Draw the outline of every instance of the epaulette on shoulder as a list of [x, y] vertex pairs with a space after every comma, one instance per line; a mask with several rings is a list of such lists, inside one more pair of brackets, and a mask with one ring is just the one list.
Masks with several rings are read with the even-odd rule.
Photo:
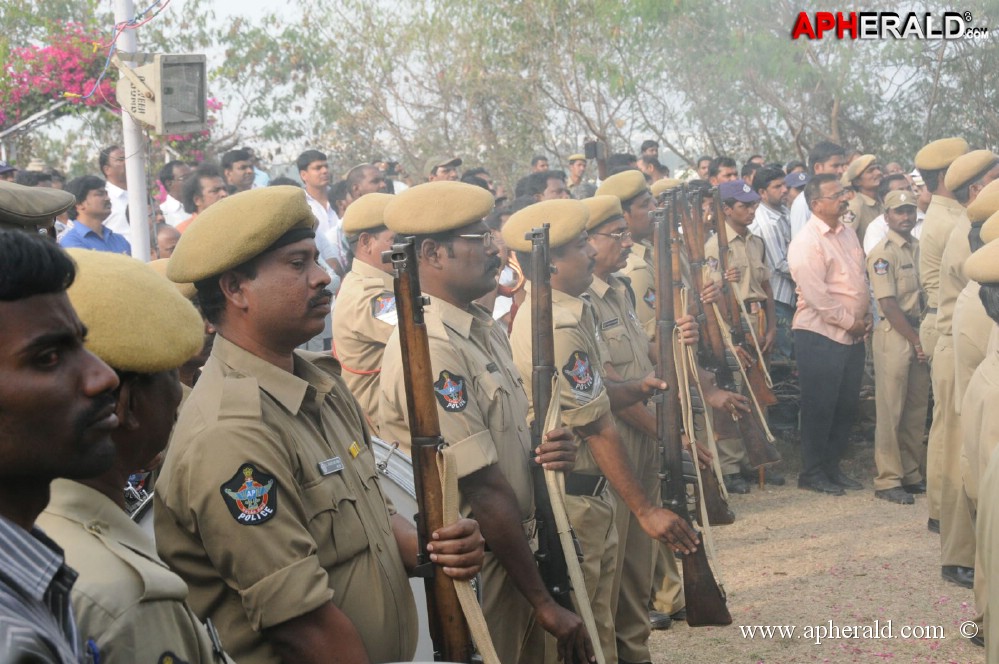
[[341, 363], [328, 352], [323, 352], [301, 351], [300, 356], [324, 372], [337, 377], [341, 377], [342, 371]]
[[230, 419], [260, 419], [262, 413], [260, 399], [260, 390], [258, 382], [254, 377], [233, 374], [226, 377], [223, 382], [218, 415], [219, 420]]
[[578, 317], [573, 315], [570, 311], [562, 307], [557, 307], [553, 309], [553, 327], [557, 329], [562, 328], [577, 327], [580, 321]]

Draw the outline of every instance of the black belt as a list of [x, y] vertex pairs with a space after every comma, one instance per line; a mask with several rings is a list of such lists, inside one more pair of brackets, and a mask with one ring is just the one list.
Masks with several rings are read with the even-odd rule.
[[568, 495], [581, 496], [591, 496], [595, 497], [602, 494], [607, 484], [606, 478], [601, 475], [588, 475], [576, 473], [569, 473], [565, 478], [565, 490]]
[[927, 315], [933, 314], [933, 315], [937, 314], [937, 308], [931, 308], [927, 307], [924, 311], [923, 316], [924, 314], [924, 318]]
[[913, 328], [916, 329], [920, 326], [920, 321], [919, 317], [905, 316], [906, 319]]

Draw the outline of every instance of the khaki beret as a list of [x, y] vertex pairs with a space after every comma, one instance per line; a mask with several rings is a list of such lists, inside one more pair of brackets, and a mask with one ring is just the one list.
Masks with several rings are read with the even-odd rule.
[[623, 218], [623, 212], [620, 199], [615, 196], [609, 195], [598, 195], [580, 201], [586, 206], [589, 215], [589, 219], [585, 227], [586, 230], [591, 230], [604, 223], [612, 220], [616, 218]]
[[88, 328], [86, 347], [113, 368], [122, 371], [153, 373], [176, 369], [200, 351], [204, 341], [204, 324], [200, 315], [192, 304], [180, 294], [173, 284], [140, 261], [124, 255], [80, 249], [69, 249], [68, 253], [77, 264], [77, 275], [67, 294], [80, 319]]
[[851, 184], [853, 180], [860, 176], [863, 172], [875, 162], [876, 158], [873, 154], [864, 154], [853, 160], [845, 171], [841, 178], [841, 183], [845, 186]]
[[994, 213], [985, 221], [980, 230], [980, 236], [983, 243], [988, 244], [999, 237], [999, 211]]
[[434, 172], [438, 167], [447, 166], [453, 166], [457, 168], [462, 165], [462, 161], [459, 157], [437, 156], [433, 156], [427, 160], [425, 165], [424, 174], [428, 176], [434, 173]]
[[354, 201], [348, 206], [342, 221], [342, 228], [345, 235], [354, 235], [367, 230], [385, 226], [384, 213], [386, 207], [395, 197], [390, 194], [373, 192], [364, 195]]
[[893, 209], [905, 206], [917, 206], [916, 197], [910, 190], [893, 190], [886, 195], [884, 202], [885, 209]]
[[572, 164], [570, 163], [577, 161], [586, 161], [586, 156], [581, 153], [570, 154], [567, 159], [568, 163]]
[[456, 229], [484, 219], [494, 207], [494, 197], [486, 189], [457, 181], [435, 181], [411, 187], [401, 194], [393, 196], [383, 212], [385, 226], [400, 235], [434, 234]]
[[69, 192], [45, 187], [29, 187], [0, 180], [0, 228], [22, 227], [31, 229], [50, 225], [55, 217], [76, 205], [76, 197]]
[[198, 215], [182, 235], [171, 257], [167, 270], [167, 277], [175, 282], [196, 282], [222, 273], [238, 266], [262, 253], [289, 231], [296, 229], [310, 230], [314, 228], [316, 220], [305, 198], [304, 190], [296, 186], [287, 185], [252, 189], [220, 200]]
[[965, 275], [970, 279], [981, 284], [988, 283], [999, 283], [999, 241], [992, 241], [975, 251], [965, 262], [963, 267]]
[[993, 167], [999, 159], [997, 155], [988, 150], [975, 150], [957, 157], [951, 164], [946, 173], [944, 183], [948, 190], [954, 191], [976, 180]]
[[663, 178], [651, 184], [651, 193], [657, 197], [663, 193], [679, 186], [683, 183], [681, 180], [673, 178]]
[[915, 167], [922, 170], [938, 170], [946, 168], [956, 159], [969, 151], [970, 147], [965, 139], [957, 137], [934, 140], [918, 151], [915, 157]]
[[601, 183], [596, 192], [597, 195], [615, 195], [623, 202], [628, 201], [649, 190], [644, 174], [637, 170], [627, 170], [609, 177]]
[[985, 186], [968, 207], [966, 213], [969, 220], [973, 223], [978, 223], [983, 222], [999, 209], [999, 179]]
[[514, 213], [502, 228], [502, 237], [507, 246], [516, 251], [530, 252], [533, 244], [526, 237], [534, 228], [540, 228], [546, 223], [550, 224], [549, 245], [552, 249], [562, 246], [576, 239], [585, 230], [589, 215], [587, 206], [581, 201], [570, 199], [560, 199], [539, 202]]
[[[194, 284], [189, 282], [181, 283], [177, 283], [171, 282], [182, 295], [189, 300], [193, 301], [197, 293], [197, 290]], [[148, 263], [149, 267], [165, 278], [167, 278], [166, 273], [168, 264], [170, 259], [157, 259]]]

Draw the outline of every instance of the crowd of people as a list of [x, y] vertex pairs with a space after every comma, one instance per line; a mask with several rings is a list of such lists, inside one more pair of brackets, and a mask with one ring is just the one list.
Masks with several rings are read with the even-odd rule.
[[[999, 156], [954, 137], [932, 141], [912, 157], [912, 170], [826, 141], [813, 145], [806, 162], [704, 156], [673, 178], [650, 139], [634, 154], [569, 155], [563, 172], [539, 153], [509, 193], [484, 167], [466, 169], [460, 156], [432, 156], [418, 178], [403, 178], [393, 162], [375, 158], [334, 179], [326, 153], [310, 148], [296, 158], [299, 180], [268, 177], [249, 148], [228, 151], [217, 164], [169, 161], [157, 173], [161, 197], [149, 217], [153, 263], [133, 260], [123, 149], [110, 145], [98, 155], [101, 174], [65, 179], [42, 163], [0, 166], [0, 455], [5, 500], [0, 502], [0, 661], [392, 662], [412, 659], [419, 625], [407, 578], [418, 565], [417, 531], [386, 498], [371, 447], [374, 435], [410, 453], [410, 424], [392, 269], [382, 254], [403, 238], [412, 238], [418, 265], [441, 433], [457, 476], [462, 517], [426, 542], [429, 559], [455, 580], [480, 576], [481, 605], [501, 662], [591, 662], [597, 649], [605, 662], [650, 663], [649, 633], [687, 618], [678, 558], [703, 546], [694, 527], [662, 504], [658, 432], [652, 401], [667, 385], [655, 377], [657, 275], [654, 211], [675, 208], [704, 228], [682, 224], [683, 285], [700, 313], [677, 317], [676, 345], [700, 351], [684, 373], [685, 444], [705, 486], [713, 482], [722, 496], [750, 493], [754, 481], [785, 485], [781, 470], [752, 452], [746, 422], [756, 422], [773, 442], [753, 372], [793, 370], [800, 386], [801, 489], [836, 497], [873, 486], [874, 497], [903, 506], [926, 494], [930, 530], [940, 533], [942, 578], [973, 590], [981, 644], [999, 659], [999, 626], [989, 619], [999, 468], [989, 407], [999, 372]], [[591, 605], [597, 632], [557, 602], [538, 570], [533, 463], [565, 473], [565, 504], [582, 552], [583, 587], [573, 592]], [[552, 319], [560, 425], [532, 441], [533, 397], [531, 229], [550, 224]], [[840, 468], [865, 389], [875, 392], [875, 478], [854, 478]], [[129, 516], [137, 486], [152, 495], [155, 544]], [[711, 330], [720, 329], [726, 372], [712, 365]]]

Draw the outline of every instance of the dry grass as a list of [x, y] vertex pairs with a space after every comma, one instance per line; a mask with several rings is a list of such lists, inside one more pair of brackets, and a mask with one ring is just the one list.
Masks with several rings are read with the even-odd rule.
[[[749, 496], [732, 496], [731, 505], [737, 514], [736, 524], [713, 529], [718, 556], [714, 564], [724, 581], [734, 622], [732, 626], [692, 628], [680, 623], [666, 632], [653, 632], [650, 644], [655, 664], [845, 662], [933, 662], [984, 663], [984, 650], [971, 644], [957, 632], [961, 623], [974, 617], [972, 592], [941, 580], [938, 535], [928, 532], [925, 496], [918, 496], [915, 506], [894, 505], [875, 498], [871, 487], [874, 474], [873, 449], [869, 443], [853, 445], [852, 456], [844, 465], [847, 471], [864, 481], [866, 489], [835, 498], [796, 488], [797, 448], [782, 444], [788, 480], [786, 487], [754, 488]], [[894, 639], [828, 638], [819, 645], [801, 635], [806, 625], [871, 626], [876, 621], [892, 623]], [[797, 625], [795, 638], [743, 638], [739, 625]], [[943, 638], [905, 639], [898, 634], [903, 626], [937, 626], [943, 628]]]

